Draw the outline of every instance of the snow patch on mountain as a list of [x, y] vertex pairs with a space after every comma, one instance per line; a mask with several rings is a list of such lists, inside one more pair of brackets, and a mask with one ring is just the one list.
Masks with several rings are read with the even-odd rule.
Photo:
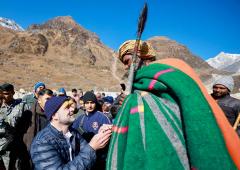
[[235, 63], [238, 63], [236, 62], [240, 61], [240, 54], [233, 54], [221, 52], [222, 53], [219, 53], [216, 57], [210, 58], [207, 60], [205, 61], [209, 63], [208, 64], [217, 69], [224, 70], [225, 70], [225, 68], [229, 67]]
[[0, 18], [0, 26], [11, 29], [17, 31], [24, 31], [24, 29], [14, 21], [13, 20], [1, 17]]

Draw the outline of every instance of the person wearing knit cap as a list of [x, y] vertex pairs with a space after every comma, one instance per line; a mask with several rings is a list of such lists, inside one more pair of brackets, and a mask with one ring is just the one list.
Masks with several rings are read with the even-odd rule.
[[73, 127], [77, 129], [80, 125], [80, 123], [84, 118], [83, 122], [82, 127], [86, 133], [91, 133], [96, 134], [101, 126], [104, 124], [111, 124], [111, 121], [101, 112], [97, 110], [98, 104], [99, 106], [98, 101], [94, 93], [88, 91], [84, 94], [83, 98], [84, 106], [86, 110], [85, 114], [77, 118], [75, 122], [73, 123]]
[[34, 86], [34, 91], [37, 93], [41, 90], [45, 88], [46, 88], [44, 83], [42, 82], [37, 82]]
[[31, 94], [26, 95], [22, 98], [24, 102], [25, 101], [27, 103], [30, 108], [34, 105], [35, 102], [36, 104], [37, 100], [39, 91], [44, 90], [42, 89], [46, 89], [46, 85], [42, 82], [37, 82], [36, 84], [35, 82], [33, 93]]
[[[84, 104], [85, 110], [86, 108], [85, 114], [80, 115], [73, 124], [72, 127], [76, 129], [80, 130], [84, 138], [88, 141], [92, 139], [93, 135], [97, 134], [99, 130], [102, 126], [107, 124], [111, 126], [112, 123], [110, 119], [103, 113], [97, 110], [98, 104], [99, 106], [98, 101], [94, 93], [88, 91], [84, 94], [83, 99]], [[105, 160], [107, 156], [107, 148], [104, 148], [104, 149], [97, 152], [97, 160], [92, 170], [94, 169], [101, 170], [105, 170], [105, 164], [106, 164]]]
[[232, 77], [230, 76], [223, 76], [215, 81], [213, 84], [213, 89], [212, 96], [217, 102], [224, 112], [230, 124], [233, 126], [240, 112], [240, 100], [237, 99], [230, 96], [230, 93], [233, 91], [234, 87], [234, 81]]
[[59, 88], [58, 91], [58, 95], [61, 96], [66, 96], [66, 90], [63, 88]]
[[226, 87], [229, 92], [232, 92], [234, 87], [234, 81], [232, 77], [230, 76], [224, 76], [218, 79], [214, 82], [213, 87], [217, 85], [221, 85]]
[[37, 134], [32, 143], [30, 152], [34, 167], [34, 169], [44, 169], [48, 170], [53, 169], [90, 169], [94, 163], [96, 158], [96, 150], [100, 149], [106, 146], [110, 138], [112, 132], [110, 126], [103, 126], [96, 135], [95, 134], [88, 144], [82, 137], [80, 133], [76, 130], [70, 127], [75, 119], [76, 108], [76, 104], [75, 100], [70, 97], [64, 96], [54, 96], [47, 101], [44, 108], [45, 112], [47, 118], [50, 122], [44, 129]]

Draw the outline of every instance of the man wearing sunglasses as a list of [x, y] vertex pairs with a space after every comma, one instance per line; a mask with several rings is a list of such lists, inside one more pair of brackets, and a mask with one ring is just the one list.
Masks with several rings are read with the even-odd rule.
[[40, 170], [45, 169], [90, 169], [96, 159], [96, 155], [95, 151], [101, 148], [105, 147], [109, 140], [111, 133], [111, 126], [103, 126], [96, 135], [92, 138], [90, 142], [88, 143], [82, 138], [79, 132], [69, 127], [75, 119], [76, 107], [76, 102], [72, 99], [68, 97], [64, 96], [54, 96], [46, 102], [45, 107], [45, 113], [47, 117], [50, 122], [35, 138], [31, 146], [31, 157], [35, 168]]

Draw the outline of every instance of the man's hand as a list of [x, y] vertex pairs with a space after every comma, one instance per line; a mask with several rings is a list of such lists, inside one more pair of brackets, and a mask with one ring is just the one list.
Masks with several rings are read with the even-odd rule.
[[104, 132], [103, 133], [108, 130], [112, 130], [112, 126], [114, 125], [111, 124], [104, 124], [99, 128], [98, 133]]
[[123, 102], [126, 97], [127, 96], [123, 93], [120, 94], [119, 104], [122, 105]]
[[110, 129], [104, 130], [106, 131], [102, 130], [100, 132], [100, 128], [99, 131], [99, 133], [93, 136], [93, 137], [89, 143], [90, 146], [95, 150], [101, 149], [105, 147], [107, 144], [109, 140], [112, 133], [112, 130]]

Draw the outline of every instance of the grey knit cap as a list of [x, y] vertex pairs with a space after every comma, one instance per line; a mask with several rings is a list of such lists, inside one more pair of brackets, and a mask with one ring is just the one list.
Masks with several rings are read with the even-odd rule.
[[216, 80], [214, 84], [212, 85], [220, 84], [228, 88], [230, 92], [233, 90], [234, 86], [234, 81], [232, 77], [230, 76], [224, 76], [220, 78], [221, 79]]

